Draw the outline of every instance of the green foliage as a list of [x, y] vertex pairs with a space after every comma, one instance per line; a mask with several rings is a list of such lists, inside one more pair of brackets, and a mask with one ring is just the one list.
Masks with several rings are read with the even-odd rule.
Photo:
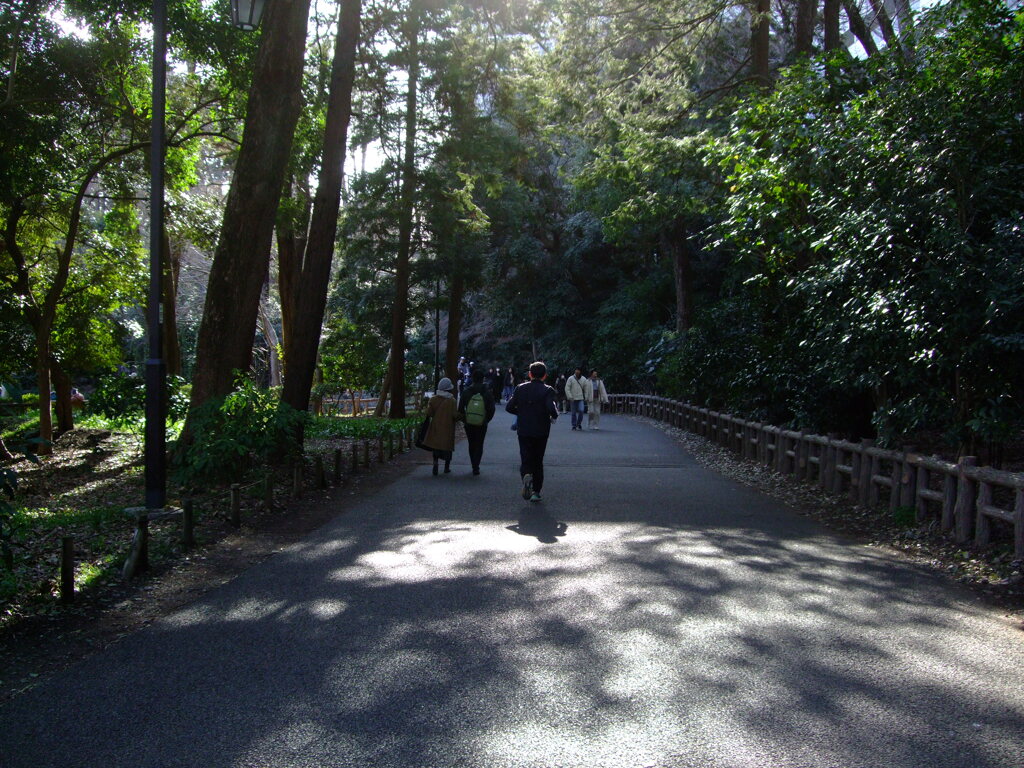
[[369, 389], [379, 385], [384, 372], [385, 352], [381, 337], [371, 330], [359, 327], [353, 322], [342, 316], [327, 320], [327, 332], [320, 345], [320, 363], [324, 378], [323, 388], [325, 392], [338, 392], [347, 389], [355, 391]]
[[859, 62], [840, 55], [821, 65], [799, 65], [786, 72], [771, 94], [739, 104], [728, 131], [707, 141], [706, 158], [723, 173], [712, 231], [717, 248], [734, 254], [732, 277], [716, 307], [706, 310], [661, 374], [661, 381], [695, 399], [780, 421], [865, 434], [874, 429], [884, 441], [922, 430], [946, 431], [953, 442], [1004, 438], [1020, 428], [1024, 357], [1019, 354], [1024, 324], [1024, 137], [1019, 128], [1024, 59], [1018, 32], [1024, 22], [998, 3], [968, 2], [952, 6], [932, 21], [942, 33], [922, 35], [913, 67], [894, 51]]
[[89, 412], [101, 415], [111, 420], [135, 418], [145, 410], [145, 385], [142, 377], [130, 372], [113, 372], [101, 376], [95, 389], [88, 399], [87, 407]]
[[[135, 423], [144, 413], [146, 392], [144, 379], [133, 372], [113, 372], [101, 376], [94, 391], [88, 400], [87, 407], [89, 413], [102, 416], [112, 425]], [[172, 376], [167, 379], [167, 417], [173, 421], [179, 421], [186, 416], [191, 386], [181, 377]]]
[[300, 437], [310, 418], [308, 413], [300, 412], [281, 402], [277, 391], [261, 388], [247, 377], [238, 376], [234, 390], [225, 397], [207, 402], [194, 413], [193, 440], [184, 452], [177, 470], [180, 481], [187, 485], [234, 476], [274, 456], [296, 454], [301, 450]]

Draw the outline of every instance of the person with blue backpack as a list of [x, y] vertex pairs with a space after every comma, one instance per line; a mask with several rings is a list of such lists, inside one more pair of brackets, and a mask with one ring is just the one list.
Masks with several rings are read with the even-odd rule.
[[495, 402], [491, 388], [486, 382], [483, 370], [478, 368], [471, 373], [471, 384], [463, 390], [460, 396], [458, 409], [463, 421], [467, 440], [473, 475], [479, 475], [484, 443], [488, 424], [495, 414]]

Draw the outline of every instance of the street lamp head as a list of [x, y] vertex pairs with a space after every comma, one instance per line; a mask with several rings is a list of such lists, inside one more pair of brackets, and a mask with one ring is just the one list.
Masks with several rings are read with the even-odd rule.
[[232, 24], [239, 29], [246, 31], [253, 31], [258, 27], [262, 15], [266, 0], [231, 0], [231, 4]]

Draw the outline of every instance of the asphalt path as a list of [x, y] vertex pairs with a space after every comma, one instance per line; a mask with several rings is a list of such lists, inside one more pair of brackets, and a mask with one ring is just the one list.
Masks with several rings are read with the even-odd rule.
[[[452, 475], [431, 476], [428, 457], [410, 473], [362, 500], [329, 524], [188, 606], [0, 707], [0, 766], [144, 767], [575, 768], [790, 768], [1019, 768], [1024, 765], [1024, 634], [958, 588], [882, 552], [842, 540], [773, 501], [702, 468], [664, 433], [625, 417], [604, 416], [601, 432], [571, 432], [565, 416], [552, 429], [543, 503], [531, 506], [519, 497], [517, 446], [508, 415], [500, 411], [487, 436], [482, 476], [471, 476], [464, 442], [457, 449]], [[519, 522], [528, 508], [551, 516]]]

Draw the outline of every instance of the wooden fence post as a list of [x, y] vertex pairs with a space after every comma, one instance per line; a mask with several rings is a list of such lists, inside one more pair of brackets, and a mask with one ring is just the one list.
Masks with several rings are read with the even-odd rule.
[[873, 446], [873, 440], [865, 438], [861, 440], [861, 455], [860, 472], [858, 482], [858, 504], [862, 507], [867, 508], [870, 503], [870, 492], [871, 494], [873, 463], [869, 451]]
[[913, 456], [916, 451], [916, 447], [912, 445], [905, 445], [903, 448], [903, 454], [901, 464], [901, 478], [899, 498], [901, 507], [910, 507], [915, 506], [916, 498], [916, 489], [917, 475], [912, 460]]
[[240, 518], [241, 487], [238, 483], [230, 485], [230, 522], [233, 527], [239, 528], [241, 523]]
[[317, 484], [318, 489], [327, 489], [327, 481], [324, 461], [322, 456], [318, 454], [315, 458], [315, 469]]
[[929, 489], [930, 480], [930, 473], [928, 468], [924, 466], [917, 466], [916, 471], [915, 496], [914, 502], [915, 512], [915, 518], [917, 523], [923, 523], [927, 518], [927, 499], [920, 495], [920, 491]]
[[834, 483], [834, 469], [836, 462], [836, 454], [834, 444], [833, 446], [834, 433], [829, 433], [823, 446], [821, 461], [819, 464], [819, 486], [822, 490], [831, 491]]
[[75, 566], [75, 556], [74, 539], [70, 537], [61, 537], [62, 544], [60, 574], [60, 602], [67, 604], [74, 602], [75, 594], [74, 574]]
[[803, 480], [806, 478], [809, 454], [808, 452], [809, 446], [806, 430], [800, 430], [795, 448], [794, 465], [794, 474], [798, 479]]
[[977, 462], [976, 457], [966, 456], [961, 458], [958, 464], [958, 482], [956, 506], [954, 511], [955, 533], [955, 540], [959, 543], [964, 543], [970, 538], [976, 499], [976, 483], [966, 475], [965, 470], [975, 467]]
[[873, 508], [876, 507], [879, 501], [879, 487], [874, 478], [879, 474], [881, 463], [881, 459], [877, 454], [872, 454], [870, 465], [869, 494], [868, 492], [869, 507]]
[[341, 448], [336, 448], [334, 452], [334, 486], [340, 486], [343, 481], [343, 454]]
[[364, 438], [363, 443], [363, 463], [367, 470], [370, 466], [370, 443], [368, 438]]
[[383, 435], [378, 435], [377, 442], [377, 457], [378, 463], [384, 463], [385, 459], [384, 442]]
[[148, 513], [143, 509], [137, 513], [136, 522], [136, 527], [128, 557], [122, 571], [123, 578], [129, 579], [141, 572], [148, 570], [149, 565], [148, 558]]
[[901, 461], [898, 459], [892, 459], [892, 466], [890, 472], [890, 486], [889, 507], [890, 511], [894, 510], [898, 507], [901, 493], [900, 489], [902, 473]]
[[993, 495], [991, 484], [982, 480], [979, 484], [976, 507], [976, 521], [974, 539], [975, 546], [986, 547], [989, 545], [991, 537], [991, 524], [987, 514], [983, 514], [983, 509], [987, 506], [991, 506]]
[[847, 494], [849, 501], [854, 504], [858, 503], [859, 495], [859, 489], [861, 474], [861, 467], [863, 459], [863, 454], [862, 447], [851, 449], [850, 467], [851, 465], [850, 483]]
[[786, 458], [786, 453], [788, 438], [783, 427], [772, 427], [772, 431], [774, 436], [773, 440], [774, 448], [771, 467], [777, 473], [784, 474], [784, 470]]

